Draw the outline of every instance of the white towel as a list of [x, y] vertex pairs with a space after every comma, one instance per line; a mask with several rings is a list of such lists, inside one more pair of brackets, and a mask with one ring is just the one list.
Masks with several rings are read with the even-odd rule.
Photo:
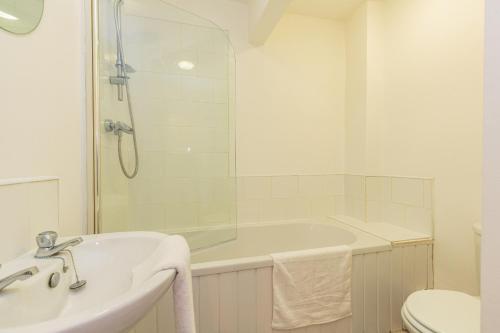
[[153, 254], [147, 260], [136, 267], [133, 271], [133, 287], [149, 278], [153, 275], [161, 271], [174, 268], [177, 272], [174, 282], [173, 289], [174, 306], [176, 333], [196, 333], [194, 311], [192, 288], [192, 282], [190, 264], [190, 252], [188, 244], [183, 237], [175, 235], [166, 237], [160, 244]]
[[351, 316], [351, 280], [352, 252], [349, 246], [339, 246], [326, 248], [271, 254], [274, 262], [273, 271], [273, 310], [272, 329], [291, 329], [336, 321]]

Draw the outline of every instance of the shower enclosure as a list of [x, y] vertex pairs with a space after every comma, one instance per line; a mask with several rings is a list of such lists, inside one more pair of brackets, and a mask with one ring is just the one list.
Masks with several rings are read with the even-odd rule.
[[95, 188], [95, 225], [97, 232], [140, 230], [184, 234], [193, 250], [236, 238], [236, 203], [234, 125], [234, 54], [227, 33], [212, 22], [161, 0], [94, 0], [94, 118], [96, 183]]

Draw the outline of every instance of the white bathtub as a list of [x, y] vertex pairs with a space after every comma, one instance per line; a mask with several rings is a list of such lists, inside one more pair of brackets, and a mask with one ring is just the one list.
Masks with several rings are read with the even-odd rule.
[[192, 255], [192, 264], [193, 276], [234, 271], [261, 267], [272, 266], [272, 260], [269, 254], [273, 253], [334, 246], [341, 245], [349, 245], [353, 251], [353, 255], [364, 253], [390, 250], [390, 244], [382, 240], [345, 225], [325, 219], [323, 220], [317, 219], [315, 220], [299, 220], [254, 224], [243, 224], [238, 226], [237, 239], [203, 250], [195, 251]]
[[[192, 255], [193, 290], [198, 333], [283, 333], [271, 330], [272, 310], [272, 260], [269, 253], [341, 245], [349, 245], [353, 251], [352, 295], [353, 317], [333, 323], [288, 331], [286, 333], [317, 333], [324, 332], [351, 333], [351, 324], [353, 333], [386, 333], [390, 331], [396, 332], [401, 328], [400, 309], [405, 296], [414, 290], [428, 287], [428, 275], [415, 273], [426, 271], [432, 256], [432, 246], [425, 244], [391, 249], [390, 243], [354, 228], [330, 219], [311, 219], [261, 224], [238, 225], [238, 239], [203, 250], [195, 251]], [[174, 333], [172, 296], [171, 291], [161, 300], [154, 311], [136, 327], [135, 333]]]

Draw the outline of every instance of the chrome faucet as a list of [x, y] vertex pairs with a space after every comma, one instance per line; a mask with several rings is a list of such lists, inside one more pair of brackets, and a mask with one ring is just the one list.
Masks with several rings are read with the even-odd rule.
[[39, 247], [35, 254], [35, 258], [43, 259], [44, 258], [55, 258], [63, 260], [63, 272], [67, 272], [66, 260], [62, 257], [55, 255], [62, 251], [66, 252], [70, 255], [76, 280], [77, 281], [69, 286], [72, 291], [80, 288], [87, 284], [86, 280], [80, 280], [76, 267], [75, 262], [73, 255], [71, 251], [68, 247], [75, 246], [83, 242], [83, 238], [79, 237], [69, 240], [60, 244], [56, 245], [56, 241], [58, 237], [57, 233], [53, 231], [47, 231], [37, 234], [36, 241]]
[[26, 280], [39, 272], [39, 269], [35, 266], [33, 266], [26, 269], [21, 270], [2, 279], [0, 279], [0, 291], [1, 291], [16, 281]]
[[53, 231], [46, 231], [37, 235], [36, 240], [39, 247], [35, 255], [35, 258], [46, 258], [51, 257], [60, 252], [70, 247], [80, 244], [84, 240], [80, 237], [74, 238], [63, 243], [56, 245], [56, 241], [58, 237], [57, 233]]

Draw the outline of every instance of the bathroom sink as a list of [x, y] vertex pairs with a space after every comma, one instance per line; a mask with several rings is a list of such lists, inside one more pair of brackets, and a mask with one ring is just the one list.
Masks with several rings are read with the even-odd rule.
[[[3, 265], [0, 269], [0, 279], [21, 269], [37, 265], [39, 272], [26, 280], [15, 282], [0, 292], [0, 333], [48, 332], [53, 333], [59, 332], [104, 333], [123, 332], [130, 328], [144, 316], [170, 287], [175, 277], [175, 270], [153, 271], [140, 275], [146, 277], [139, 280], [133, 269], [152, 256], [155, 250], [166, 235], [152, 232], [129, 232], [83, 236], [83, 243], [71, 248], [79, 278], [88, 282], [82, 287], [71, 291], [69, 286], [74, 283], [76, 277], [69, 256], [65, 257], [68, 270], [63, 273], [63, 260], [55, 258], [35, 259], [33, 251]], [[53, 289], [49, 285], [49, 279], [53, 273], [60, 276], [59, 283]]]

